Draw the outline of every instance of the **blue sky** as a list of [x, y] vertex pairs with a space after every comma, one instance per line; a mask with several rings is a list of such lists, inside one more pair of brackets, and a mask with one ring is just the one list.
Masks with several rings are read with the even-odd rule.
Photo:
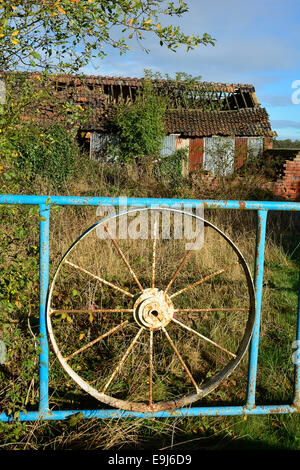
[[[174, 53], [159, 45], [153, 37], [149, 37], [145, 43], [146, 47], [151, 49], [151, 54], [146, 54], [139, 45], [132, 42], [132, 49], [125, 55], [121, 56], [113, 49], [108, 49], [108, 56], [99, 62], [95, 61], [83, 70], [87, 74], [141, 77], [145, 68], [173, 75], [178, 71], [183, 71], [195, 76], [201, 75], [204, 81], [235, 83], [249, 83], [254, 84], [259, 101], [268, 111], [273, 129], [277, 131], [279, 138], [300, 139], [300, 104], [292, 104], [292, 94], [300, 88], [300, 0], [254, 0], [250, 2], [238, 0], [186, 0], [190, 10], [180, 19], [174, 17], [173, 21], [181, 26], [184, 31], [190, 34], [202, 34], [206, 32], [216, 39], [216, 46], [200, 47], [194, 51], [187, 52], [182, 48]], [[292, 89], [292, 83], [298, 80], [297, 89]], [[296, 95], [300, 98], [300, 92]]]

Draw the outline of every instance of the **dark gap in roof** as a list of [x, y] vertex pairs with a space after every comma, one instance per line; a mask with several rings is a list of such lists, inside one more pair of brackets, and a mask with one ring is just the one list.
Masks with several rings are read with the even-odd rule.
[[249, 108], [254, 107], [254, 103], [252, 98], [251, 93], [247, 92], [243, 92], [243, 95], [247, 104], [247, 105]]

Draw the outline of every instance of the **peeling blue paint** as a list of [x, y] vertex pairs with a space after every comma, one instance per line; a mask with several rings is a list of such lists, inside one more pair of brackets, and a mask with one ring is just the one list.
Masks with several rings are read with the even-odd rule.
[[[239, 406], [210, 406], [184, 408], [161, 412], [145, 413], [116, 410], [67, 410], [49, 411], [49, 359], [46, 320], [46, 306], [49, 283], [49, 230], [50, 210], [52, 204], [59, 205], [94, 206], [105, 205], [120, 206], [124, 205], [124, 198], [55, 196], [15, 195], [0, 195], [0, 204], [35, 205], [40, 206], [40, 315], [40, 344], [41, 348], [40, 361], [40, 379], [39, 386], [40, 394], [39, 411], [21, 412], [17, 420], [21, 421], [50, 420], [64, 420], [75, 414], [82, 413], [84, 418], [99, 418], [103, 419], [112, 418], [160, 418], [180, 416], [186, 417], [197, 416], [265, 415], [272, 413], [294, 413], [300, 411], [300, 364], [295, 364], [294, 399], [292, 404], [255, 406], [255, 396], [261, 313], [261, 303], [262, 299], [264, 256], [267, 216], [268, 210], [291, 211], [300, 211], [300, 203], [294, 202], [259, 201], [232, 201], [142, 198], [130, 198], [126, 200], [128, 207], [145, 206], [160, 206], [177, 207], [184, 206], [196, 207], [202, 205], [208, 209], [223, 209], [254, 210], [258, 211], [255, 265], [256, 315], [254, 329], [250, 347], [248, 373], [247, 401], [245, 405]], [[299, 284], [298, 312], [296, 330], [296, 339], [300, 341], [300, 282]], [[13, 416], [3, 412], [0, 416], [0, 421], [8, 422], [14, 420]]]

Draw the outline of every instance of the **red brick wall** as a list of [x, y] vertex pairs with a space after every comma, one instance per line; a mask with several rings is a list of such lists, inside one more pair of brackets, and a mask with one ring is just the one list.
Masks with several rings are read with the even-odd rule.
[[291, 200], [296, 200], [300, 198], [300, 151], [293, 160], [287, 160], [284, 166], [284, 171], [282, 179], [276, 181], [274, 188], [274, 194], [285, 198]]
[[235, 137], [235, 170], [237, 170], [242, 167], [246, 160], [248, 155], [248, 138], [246, 137]]
[[265, 137], [264, 140], [264, 150], [271, 149], [273, 149], [273, 137]]

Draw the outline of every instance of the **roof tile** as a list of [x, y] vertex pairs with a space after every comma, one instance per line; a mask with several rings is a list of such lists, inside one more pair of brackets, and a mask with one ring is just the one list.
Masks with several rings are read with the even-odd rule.
[[[187, 137], [218, 135], [259, 136], [271, 136], [276, 135], [271, 128], [267, 111], [259, 106], [229, 111], [220, 110], [208, 111], [201, 110], [177, 109], [168, 110], [165, 115], [165, 129], [170, 134], [180, 134]], [[80, 104], [86, 109], [92, 110], [85, 128], [86, 130], [104, 132], [109, 108], [105, 102], [104, 85], [114, 85], [118, 84], [134, 87], [141, 86], [143, 80], [138, 78], [122, 77], [67, 75], [61, 75], [55, 74], [53, 78], [53, 85], [55, 82], [60, 86], [55, 89], [52, 107], [45, 106], [36, 117], [37, 122], [52, 123], [59, 118], [55, 105], [69, 100], [75, 104]], [[233, 93], [238, 90], [251, 93], [255, 91], [253, 85], [247, 84], [237, 84], [200, 82], [196, 85], [201, 89], [209, 87], [215, 91]], [[9, 72], [1, 72], [0, 76], [4, 77]]]
[[217, 135], [256, 136], [273, 136], [274, 132], [271, 128], [267, 111], [263, 108], [253, 108], [230, 111], [212, 111], [190, 110], [167, 110], [165, 118], [165, 126], [168, 133], [174, 134], [179, 133], [184, 136], [189, 137]]

